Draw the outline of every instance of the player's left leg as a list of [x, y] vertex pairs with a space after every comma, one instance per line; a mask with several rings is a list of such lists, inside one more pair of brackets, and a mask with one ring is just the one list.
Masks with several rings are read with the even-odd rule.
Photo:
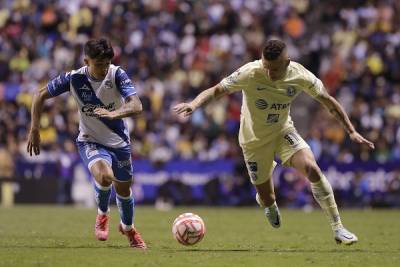
[[113, 170], [116, 178], [113, 182], [114, 187], [116, 192], [116, 200], [120, 215], [121, 220], [119, 226], [119, 231], [123, 234], [127, 236], [129, 242], [131, 247], [136, 248], [145, 249], [146, 245], [141, 236], [139, 232], [135, 229], [133, 221], [134, 217], [134, 199], [132, 193], [131, 187], [132, 183], [132, 168], [130, 147], [124, 147], [126, 148], [114, 149], [112, 150], [113, 166]]
[[296, 152], [290, 159], [290, 165], [298, 170], [310, 180], [312, 193], [315, 199], [325, 212], [328, 218], [332, 228], [336, 242], [350, 245], [358, 241], [357, 236], [345, 229], [342, 224], [332, 188], [330, 184], [318, 166], [312, 153], [309, 148], [305, 148]]

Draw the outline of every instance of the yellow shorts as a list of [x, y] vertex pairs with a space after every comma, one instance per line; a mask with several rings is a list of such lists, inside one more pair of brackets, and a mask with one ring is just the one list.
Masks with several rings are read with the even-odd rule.
[[277, 156], [281, 159], [283, 166], [289, 166], [290, 164], [289, 159], [298, 151], [305, 148], [309, 148], [308, 144], [303, 139], [294, 128], [278, 136], [272, 141], [255, 148], [247, 148], [242, 146], [242, 150], [247, 168], [252, 184], [256, 185], [261, 184], [269, 180], [272, 176], [272, 172], [277, 164], [274, 160], [275, 156]]

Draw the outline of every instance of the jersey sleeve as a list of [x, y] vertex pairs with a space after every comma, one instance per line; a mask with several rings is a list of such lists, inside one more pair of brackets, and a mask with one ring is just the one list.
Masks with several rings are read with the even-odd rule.
[[308, 94], [314, 98], [317, 97], [325, 92], [325, 89], [321, 80], [317, 78], [314, 74], [306, 69], [305, 68], [304, 79], [304, 91]]
[[70, 90], [71, 73], [69, 72], [61, 74], [60, 75], [53, 79], [49, 81], [47, 85], [47, 89], [50, 95], [53, 97], [57, 96], [61, 94]]
[[222, 87], [226, 90], [230, 92], [233, 92], [243, 90], [247, 88], [249, 77], [248, 69], [246, 65], [245, 65], [240, 68], [228, 76], [223, 79], [220, 83]]
[[123, 98], [136, 94], [136, 90], [131, 80], [128, 76], [125, 71], [120, 68], [117, 69], [115, 76], [115, 82], [118, 89]]

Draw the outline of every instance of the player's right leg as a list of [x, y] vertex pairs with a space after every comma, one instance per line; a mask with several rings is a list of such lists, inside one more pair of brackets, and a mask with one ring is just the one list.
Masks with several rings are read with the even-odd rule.
[[114, 176], [111, 166], [111, 162], [112, 162], [110, 154], [101, 146], [95, 143], [81, 142], [77, 142], [80, 155], [82, 159], [94, 178], [94, 185], [96, 202], [98, 206], [98, 213], [96, 217], [95, 230], [95, 235], [98, 240], [103, 241], [108, 239], [109, 228], [108, 224], [109, 216], [109, 204], [111, 193], [111, 187]]
[[274, 157], [274, 143], [269, 143], [256, 148], [248, 148], [242, 147], [243, 153], [251, 182], [255, 187], [257, 192], [256, 197], [256, 201], [263, 209], [268, 220], [272, 227], [279, 228], [281, 224], [281, 218], [279, 210], [275, 200], [275, 195], [272, 174], [273, 170], [276, 165], [273, 159]]

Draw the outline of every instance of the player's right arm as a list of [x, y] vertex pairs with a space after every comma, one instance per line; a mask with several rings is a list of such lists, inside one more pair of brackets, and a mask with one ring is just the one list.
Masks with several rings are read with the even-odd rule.
[[198, 95], [194, 100], [188, 103], [181, 103], [175, 106], [173, 109], [177, 114], [183, 114], [183, 116], [190, 116], [197, 108], [202, 107], [212, 101], [220, 98], [233, 92], [242, 90], [247, 87], [248, 82], [249, 78], [249, 72], [248, 63], [237, 70], [227, 77], [224, 78], [221, 82], [214, 86], [205, 90]]
[[32, 152], [36, 155], [40, 155], [40, 135], [39, 131], [40, 127], [40, 119], [43, 105], [45, 100], [59, 95], [69, 90], [71, 73], [69, 72], [60, 75], [55, 78], [48, 83], [46, 87], [41, 88], [39, 91], [34, 94], [31, 110], [31, 125], [30, 130], [28, 136], [27, 151], [32, 157]]
[[39, 130], [40, 126], [39, 124], [42, 111], [43, 104], [46, 99], [51, 98], [51, 96], [48, 91], [46, 87], [42, 87], [38, 92], [34, 94], [31, 110], [31, 125], [28, 137], [27, 150], [31, 157], [33, 151], [35, 155], [40, 155], [40, 137]]
[[218, 84], [214, 86], [205, 90], [198, 95], [194, 100], [188, 103], [181, 103], [176, 105], [173, 109], [177, 114], [183, 114], [183, 116], [190, 116], [196, 109], [205, 105], [213, 100], [217, 99], [229, 93], [221, 84]]

